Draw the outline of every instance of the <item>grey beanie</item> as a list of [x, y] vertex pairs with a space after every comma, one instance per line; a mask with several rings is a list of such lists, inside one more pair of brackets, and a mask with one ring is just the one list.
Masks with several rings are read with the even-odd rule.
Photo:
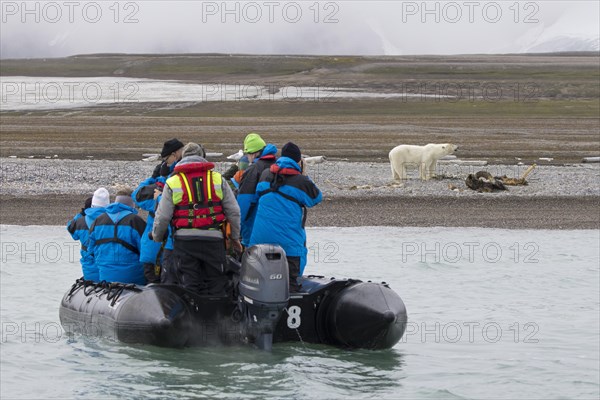
[[195, 155], [200, 157], [205, 158], [206, 154], [205, 150], [203, 146], [192, 142], [190, 142], [184, 146], [182, 154], [182, 157], [193, 156]]
[[120, 187], [116, 194], [115, 202], [123, 204], [133, 208], [135, 208], [135, 204], [131, 196], [132, 192], [131, 188], [125, 186], [121, 186], [123, 187]]
[[114, 202], [119, 203], [126, 205], [130, 207], [135, 208], [135, 204], [131, 196], [121, 195], [117, 195]]

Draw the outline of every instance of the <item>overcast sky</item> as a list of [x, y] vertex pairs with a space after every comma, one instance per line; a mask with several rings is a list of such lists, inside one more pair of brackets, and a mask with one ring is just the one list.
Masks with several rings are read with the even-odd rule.
[[207, 52], [269, 54], [353, 54], [378, 55], [497, 53], [524, 52], [561, 38], [563, 45], [574, 38], [597, 49], [600, 26], [600, 6], [598, 1], [469, 1], [314, 1], [172, 1], [162, 0], [130, 1], [11, 1], [1, 0], [1, 16], [0, 49], [2, 58], [55, 57], [89, 53], [203, 53]]

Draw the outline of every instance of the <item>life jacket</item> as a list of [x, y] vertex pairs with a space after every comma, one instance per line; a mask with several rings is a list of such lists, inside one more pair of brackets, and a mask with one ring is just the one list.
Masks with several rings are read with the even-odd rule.
[[173, 191], [173, 203], [175, 207], [172, 222], [175, 229], [220, 229], [226, 218], [223, 210], [222, 203], [223, 194], [222, 189], [222, 178], [219, 173], [212, 171], [214, 164], [207, 162], [193, 162], [175, 166], [174, 175], [167, 180], [168, 185]]

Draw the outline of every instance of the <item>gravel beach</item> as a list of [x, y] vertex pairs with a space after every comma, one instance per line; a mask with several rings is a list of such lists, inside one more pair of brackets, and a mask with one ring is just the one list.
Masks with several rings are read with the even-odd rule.
[[[416, 170], [409, 172], [409, 180], [402, 185], [392, 181], [389, 163], [328, 161], [310, 166], [310, 175], [324, 193], [324, 202], [309, 212], [308, 226], [470, 226], [521, 229], [596, 229], [600, 227], [600, 164], [538, 165], [528, 177], [528, 186], [511, 186], [506, 192], [478, 193], [467, 188], [463, 181], [469, 173], [485, 170], [496, 176], [521, 177], [528, 165], [507, 165], [467, 166], [440, 162], [437, 169], [438, 178], [427, 182], [418, 180]], [[80, 209], [83, 202], [97, 187], [105, 186], [113, 195], [117, 186], [122, 184], [135, 187], [152, 173], [155, 163], [138, 161], [78, 160], [1, 158], [0, 217], [3, 224], [39, 225], [63, 225]], [[230, 164], [218, 162], [216, 169], [223, 172]]]
[[[309, 212], [308, 226], [433, 226], [526, 229], [598, 229], [600, 225], [600, 165], [580, 163], [586, 157], [600, 156], [599, 77], [597, 52], [568, 54], [363, 57], [214, 55], [147, 55], [101, 54], [52, 59], [1, 60], [0, 76], [18, 83], [21, 77], [39, 77], [39, 84], [75, 79], [84, 87], [100, 79], [111, 88], [127, 79], [134, 86], [139, 79], [201, 84], [282, 87], [326, 87], [367, 92], [378, 97], [352, 97], [273, 100], [209, 101], [201, 96], [187, 102], [173, 94], [153, 103], [143, 96], [131, 100], [56, 109], [54, 102], [41, 94], [30, 108], [23, 99], [13, 95], [14, 108], [1, 111], [0, 161], [1, 167], [0, 222], [4, 224], [64, 224], [80, 209], [84, 199], [100, 186], [107, 187], [114, 196], [117, 185], [124, 184], [134, 187], [150, 175], [155, 163], [138, 161], [146, 154], [159, 152], [165, 140], [176, 137], [183, 142], [201, 142], [206, 149], [226, 155], [236, 153], [248, 132], [257, 132], [279, 148], [292, 139], [307, 155], [328, 157], [325, 163], [311, 166], [310, 175], [324, 193], [324, 201]], [[439, 163], [437, 179], [422, 183], [414, 170], [402, 186], [392, 181], [387, 153], [398, 144], [454, 143], [460, 148], [455, 155], [464, 161], [487, 161], [486, 167]], [[529, 185], [512, 187], [506, 192], [478, 193], [466, 188], [465, 177], [482, 169], [494, 175], [520, 178], [531, 163], [539, 164], [527, 178]], [[461, 88], [452, 99], [436, 95], [440, 88]], [[219, 172], [227, 169], [223, 156], [215, 159]], [[478, 89], [494, 87], [494, 95]], [[464, 97], [462, 88], [476, 88]]]

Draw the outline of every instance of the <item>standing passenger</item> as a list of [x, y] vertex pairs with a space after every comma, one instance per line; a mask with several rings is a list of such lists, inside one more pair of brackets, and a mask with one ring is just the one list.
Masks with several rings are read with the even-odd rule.
[[158, 243], [149, 238], [149, 234], [152, 230], [155, 214], [160, 198], [160, 194], [166, 181], [164, 177], [160, 176], [156, 178], [151, 177], [143, 181], [133, 192], [132, 198], [136, 205], [149, 213], [146, 222], [146, 227], [141, 239], [140, 260], [144, 267], [144, 273], [147, 283], [159, 283], [161, 280], [161, 271], [164, 264], [163, 256], [168, 248], [172, 250], [172, 239], [162, 243]]
[[249, 165], [248, 157], [244, 154], [237, 163], [233, 165], [223, 174], [223, 178], [229, 182], [231, 187], [233, 191], [236, 196], [239, 189], [243, 174]]
[[276, 159], [277, 148], [271, 144], [266, 144], [264, 140], [256, 133], [249, 133], [244, 140], [244, 152], [247, 156], [250, 165], [243, 174], [239, 188], [237, 198], [241, 214], [241, 223], [242, 245], [247, 246], [250, 240], [251, 235], [256, 213], [256, 204], [258, 200], [256, 193], [256, 188], [263, 170], [268, 170], [270, 166], [274, 164]]
[[240, 253], [242, 249], [239, 240], [239, 208], [228, 184], [219, 173], [213, 171], [214, 164], [206, 161], [203, 149], [195, 143], [188, 143], [184, 148], [183, 157], [176, 167], [173, 174], [167, 181], [156, 214], [152, 233], [154, 241], [162, 241], [170, 224], [174, 227], [174, 248], [170, 265], [173, 267], [181, 285], [199, 294], [212, 295], [226, 295], [228, 287], [228, 280], [225, 269], [226, 260], [223, 224], [227, 220], [231, 226], [231, 240], [233, 247]]
[[158, 178], [159, 176], [168, 177], [173, 170], [178, 161], [181, 160], [182, 154], [182, 150], [184, 146], [182, 142], [175, 138], [165, 141], [161, 152], [162, 163], [156, 166], [153, 173], [152, 178]]
[[307, 209], [321, 202], [322, 196], [320, 191], [310, 178], [302, 174], [302, 163], [300, 149], [293, 143], [289, 142], [283, 147], [281, 156], [273, 166], [268, 171], [264, 171], [256, 190], [259, 197], [257, 210], [256, 219], [249, 246], [260, 244], [277, 244], [285, 250], [289, 269], [290, 291], [296, 292], [301, 288], [296, 279], [302, 275], [305, 267], [307, 254], [305, 224]]

